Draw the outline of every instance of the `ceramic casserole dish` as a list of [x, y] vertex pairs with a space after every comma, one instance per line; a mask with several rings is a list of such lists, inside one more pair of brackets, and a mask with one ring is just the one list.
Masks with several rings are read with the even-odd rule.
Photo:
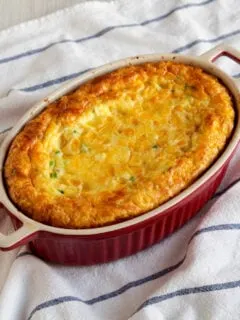
[[[28, 243], [33, 253], [45, 260], [57, 263], [87, 265], [112, 261], [135, 253], [148, 247], [164, 238], [182, 226], [199, 211], [202, 206], [213, 196], [223, 177], [240, 139], [240, 120], [239, 116], [240, 108], [240, 81], [232, 78], [212, 63], [220, 56], [226, 56], [240, 63], [240, 53], [235, 49], [225, 45], [220, 45], [198, 57], [194, 57], [174, 54], [163, 54], [144, 55], [113, 62], [93, 70], [69, 82], [52, 94], [38, 103], [25, 114], [8, 134], [1, 145], [0, 158], [0, 201], [10, 214], [16, 231], [8, 235], [0, 234], [0, 249], [9, 250]], [[194, 183], [179, 194], [153, 210], [126, 221], [107, 226], [85, 229], [72, 229], [58, 228], [40, 223], [31, 219], [17, 209], [8, 197], [3, 176], [4, 162], [11, 142], [26, 123], [37, 115], [50, 103], [64, 95], [71, 92], [85, 82], [125, 66], [140, 64], [146, 62], [173, 61], [181, 63], [196, 66], [217, 77], [228, 89], [233, 98], [236, 115], [235, 129], [222, 154], [206, 172], [197, 179]]]

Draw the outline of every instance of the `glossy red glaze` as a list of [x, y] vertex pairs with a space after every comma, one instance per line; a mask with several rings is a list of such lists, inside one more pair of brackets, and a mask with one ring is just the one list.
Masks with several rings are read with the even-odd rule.
[[[48, 228], [46, 225], [38, 226], [36, 222], [30, 221], [21, 213], [19, 214], [15, 208], [11, 208], [9, 214], [17, 231], [8, 237], [0, 234], [0, 250], [10, 250], [24, 244], [29, 243], [30, 247], [35, 254], [43, 259], [51, 262], [72, 265], [90, 265], [100, 263], [104, 263], [131, 255], [152, 245], [171, 234], [182, 226], [197, 213], [212, 196], [221, 182], [239, 140], [239, 132], [234, 147], [221, 164], [216, 169], [216, 171], [194, 189], [172, 205], [167, 206], [164, 210], [159, 207], [154, 214], [145, 219], [141, 219], [137, 222], [126, 224], [123, 227], [119, 224], [117, 228], [110, 228], [108, 231], [99, 233], [95, 231], [89, 234], [83, 235], [85, 233], [78, 230], [73, 230], [73, 232], [68, 232], [64, 229], [60, 231], [55, 228]], [[239, 63], [240, 54], [235, 49], [224, 46], [219, 46], [211, 50], [204, 55], [204, 61], [214, 61], [220, 56], [225, 55]], [[5, 206], [9, 208], [10, 202], [6, 195]], [[239, 109], [239, 90], [235, 96]], [[6, 144], [4, 153], [8, 149]]]
[[55, 234], [47, 232], [40, 232], [37, 238], [30, 243], [30, 247], [34, 254], [50, 262], [72, 265], [90, 265], [100, 263], [104, 263], [122, 258], [131, 255], [148, 247], [158, 242], [178, 229], [182, 226], [197, 213], [200, 209], [212, 196], [222, 180], [227, 168], [228, 162], [218, 172], [191, 194], [176, 205], [161, 213], [153, 218], [126, 228], [103, 234], [95, 234], [86, 236], [66, 235]]

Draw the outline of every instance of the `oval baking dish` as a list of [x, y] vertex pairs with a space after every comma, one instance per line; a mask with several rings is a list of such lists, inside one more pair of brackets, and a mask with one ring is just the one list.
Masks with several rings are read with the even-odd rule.
[[10, 145], [13, 139], [27, 122], [38, 115], [45, 107], [62, 96], [71, 92], [85, 82], [125, 66], [134, 65], [148, 62], [173, 61], [189, 65], [197, 66], [220, 79], [229, 90], [233, 97], [236, 111], [236, 121], [234, 131], [222, 154], [206, 172], [186, 189], [179, 194], [158, 207], [134, 218], [107, 226], [85, 229], [72, 229], [58, 228], [40, 223], [31, 219], [18, 210], [10, 200], [4, 184], [3, 173], [0, 179], [0, 200], [7, 210], [12, 218], [16, 231], [7, 236], [0, 235], [0, 249], [9, 250], [23, 244], [29, 243], [33, 252], [44, 259], [49, 261], [66, 264], [79, 264], [86, 265], [111, 261], [137, 252], [157, 242], [180, 227], [193, 216], [206, 202], [212, 196], [222, 179], [235, 149], [240, 139], [239, 111], [240, 107], [239, 94], [239, 80], [234, 80], [216, 67], [212, 62], [220, 56], [225, 55], [238, 62], [240, 61], [240, 52], [228, 46], [219, 46], [199, 57], [194, 57], [178, 55], [145, 55], [121, 60], [96, 69], [68, 83], [28, 111], [6, 137], [1, 147], [0, 164], [2, 173], [6, 156]]

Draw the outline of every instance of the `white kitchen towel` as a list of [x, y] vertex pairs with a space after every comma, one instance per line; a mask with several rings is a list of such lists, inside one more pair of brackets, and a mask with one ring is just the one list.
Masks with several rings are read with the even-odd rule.
[[[240, 183], [240, 148], [233, 160], [224, 180], [216, 194], [205, 206], [198, 215], [180, 230], [160, 243], [135, 255], [109, 264], [87, 267], [68, 267], [47, 263], [34, 256], [27, 247], [8, 252], [0, 252], [0, 320], [38, 320], [42, 319], [99, 320], [149, 319], [153, 320], [170, 319], [187, 320], [204, 319], [240, 319]], [[120, 58], [146, 53], [172, 52], [186, 54], [198, 55], [224, 41], [240, 49], [240, 8], [238, 0], [160, 0], [118, 0], [109, 2], [89, 2], [72, 7], [45, 17], [16, 26], [0, 33], [0, 132], [6, 132], [29, 107], [64, 83], [89, 69]], [[239, 66], [226, 59], [217, 62], [230, 74], [236, 77], [240, 76]], [[10, 221], [3, 208], [0, 212], [0, 232], [7, 233], [12, 229]]]

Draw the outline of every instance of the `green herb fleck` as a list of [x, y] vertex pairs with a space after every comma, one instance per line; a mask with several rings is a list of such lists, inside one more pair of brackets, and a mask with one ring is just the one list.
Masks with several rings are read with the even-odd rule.
[[64, 194], [64, 191], [60, 189], [57, 190], [62, 194]]
[[84, 144], [82, 144], [80, 148], [80, 151], [83, 153], [87, 153], [89, 150], [88, 146]]
[[57, 172], [53, 172], [51, 173], [50, 174], [50, 178], [57, 178]]
[[74, 133], [76, 134], [77, 132], [78, 131], [74, 129], [73, 132]]
[[135, 182], [136, 180], [137, 179], [133, 176], [131, 176], [129, 180], [132, 182]]
[[55, 154], [60, 154], [60, 151], [58, 149], [56, 152], [55, 150]]
[[50, 166], [54, 166], [55, 162], [56, 161], [51, 160], [49, 163]]
[[151, 147], [154, 149], [158, 149], [159, 146], [156, 144]]

